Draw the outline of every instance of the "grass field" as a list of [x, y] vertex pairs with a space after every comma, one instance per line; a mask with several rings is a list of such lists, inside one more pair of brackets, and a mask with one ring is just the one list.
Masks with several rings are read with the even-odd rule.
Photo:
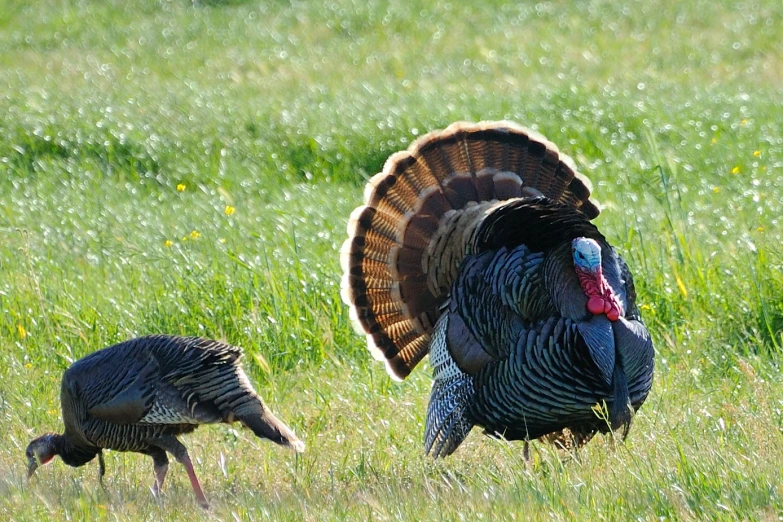
[[[238, 0], [0, 1], [0, 498], [0, 518], [18, 520], [633, 520], [779, 520], [783, 515], [783, 134], [783, 4], [771, 0], [664, 2], [429, 3], [364, 0], [254, 2]], [[437, 462], [422, 456], [422, 432], [430, 379], [426, 367], [401, 384], [393, 384], [353, 332], [339, 294], [339, 252], [349, 211], [361, 201], [363, 182], [416, 136], [456, 121], [506, 118], [533, 127], [574, 157], [605, 209], [596, 222], [634, 270], [641, 308], [657, 348], [655, 385], [625, 444], [598, 437], [575, 459], [534, 443], [531, 464], [522, 459], [521, 444], [492, 441], [476, 431], [452, 458]], [[151, 496], [152, 459], [136, 454], [108, 453], [105, 491], [98, 482], [97, 463], [73, 470], [57, 459], [25, 484], [24, 448], [34, 435], [61, 428], [58, 381], [70, 362], [108, 344], [152, 332], [209, 336], [245, 347], [247, 371], [270, 406], [304, 438], [309, 451], [298, 457], [228, 426], [210, 426], [184, 438], [213, 509], [204, 513], [195, 503], [183, 467], [174, 464], [160, 501]]]

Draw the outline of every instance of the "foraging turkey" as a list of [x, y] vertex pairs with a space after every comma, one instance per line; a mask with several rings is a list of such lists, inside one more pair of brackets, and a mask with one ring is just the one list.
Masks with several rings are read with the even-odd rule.
[[342, 295], [374, 354], [394, 378], [403, 380], [428, 352], [434, 380], [426, 416], [425, 451], [435, 457], [450, 455], [477, 424], [489, 435], [524, 441], [540, 438], [581, 446], [596, 433], [622, 429], [625, 438], [633, 415], [646, 399], [652, 384], [654, 348], [635, 303], [634, 283], [627, 265], [590, 220], [600, 213], [590, 198], [589, 180], [578, 173], [572, 161], [544, 138], [511, 122], [457, 123], [417, 139], [406, 151], [394, 153], [365, 189], [365, 203], [352, 212], [341, 257], [343, 269]]
[[156, 481], [152, 490], [157, 494], [162, 486], [168, 469], [167, 451], [184, 465], [199, 503], [204, 507], [208, 506], [186, 449], [176, 436], [192, 432], [201, 424], [239, 421], [256, 435], [300, 452], [304, 451], [304, 445], [289, 428], [272, 414], [255, 391], [239, 364], [242, 351], [237, 347], [202, 338], [154, 335], [134, 339], [97, 351], [75, 362], [64, 374], [61, 387], [62, 412], [65, 429], [64, 434], [49, 433], [34, 439], [26, 450], [29, 480], [38, 466], [51, 461], [57, 454], [69, 466], [81, 466], [98, 456], [101, 478], [105, 472], [102, 449], [143, 453], [153, 458]]

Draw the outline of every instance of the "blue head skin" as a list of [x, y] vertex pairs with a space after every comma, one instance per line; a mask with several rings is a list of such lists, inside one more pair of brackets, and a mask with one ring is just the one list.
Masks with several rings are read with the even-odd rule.
[[601, 261], [601, 247], [595, 240], [582, 237], [572, 240], [572, 248], [573, 258], [576, 274], [583, 291], [588, 299], [586, 305], [589, 312], [595, 315], [604, 314], [612, 321], [618, 320], [622, 312], [621, 306], [612, 288], [603, 276]]
[[575, 268], [579, 271], [587, 272], [591, 274], [597, 274], [601, 272], [601, 247], [595, 240], [583, 237], [577, 237], [572, 242], [572, 251]]

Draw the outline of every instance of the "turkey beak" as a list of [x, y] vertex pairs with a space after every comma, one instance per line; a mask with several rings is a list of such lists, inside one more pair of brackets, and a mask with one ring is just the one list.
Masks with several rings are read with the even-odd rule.
[[28, 464], [27, 477], [28, 483], [31, 478], [39, 465], [37, 459], [33, 454], [32, 456], [28, 457]]

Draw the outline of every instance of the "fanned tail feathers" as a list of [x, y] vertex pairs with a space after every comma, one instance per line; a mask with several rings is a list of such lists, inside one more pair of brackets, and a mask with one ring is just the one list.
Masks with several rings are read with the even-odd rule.
[[343, 270], [342, 295], [360, 332], [366, 335], [369, 348], [375, 357], [386, 362], [389, 374], [403, 380], [428, 352], [430, 337], [442, 303], [464, 257], [470, 250], [480, 223], [500, 202], [515, 198], [540, 197], [572, 207], [591, 219], [598, 215], [598, 209], [590, 199], [589, 181], [577, 172], [572, 160], [559, 152], [556, 146], [537, 134], [509, 121], [475, 123], [460, 122], [417, 139], [406, 151], [396, 153], [388, 159], [382, 172], [373, 177], [366, 187], [364, 204], [353, 211], [348, 224], [348, 240], [342, 245], [341, 260]]

